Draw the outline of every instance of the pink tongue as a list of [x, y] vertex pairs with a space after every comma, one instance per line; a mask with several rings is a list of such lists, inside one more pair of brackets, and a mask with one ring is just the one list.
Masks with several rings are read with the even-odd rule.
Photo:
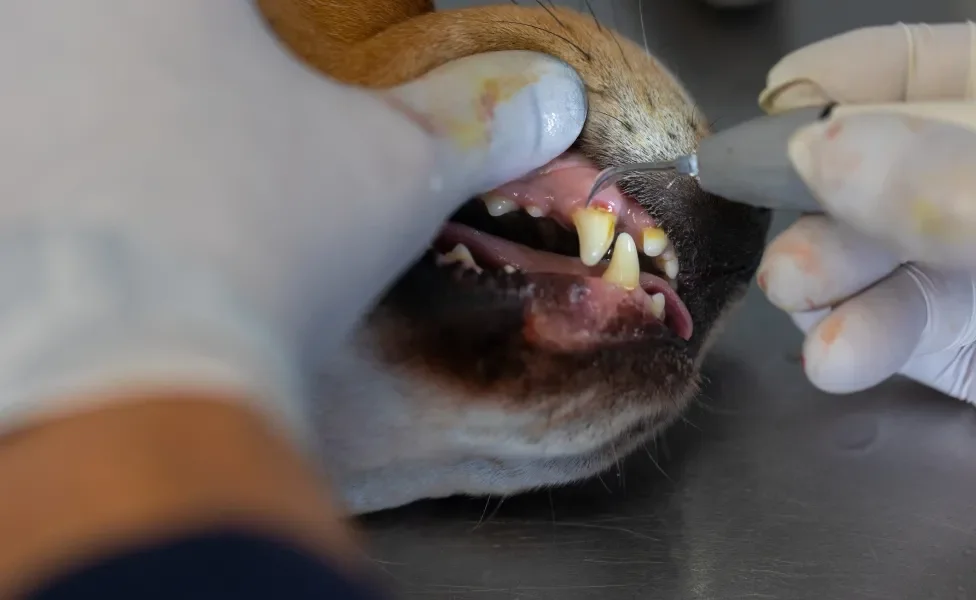
[[[580, 155], [566, 154], [524, 178], [498, 188], [488, 195], [505, 198], [513, 201], [531, 214], [553, 218], [572, 229], [572, 216], [575, 211], [584, 207], [586, 199], [600, 170]], [[625, 231], [637, 240], [641, 240], [641, 233], [644, 228], [655, 226], [655, 221], [642, 206], [620, 192], [614, 185], [596, 196], [592, 205], [618, 214], [618, 230]]]
[[[599, 278], [606, 269], [606, 262], [588, 268], [576, 258], [532, 249], [457, 223], [450, 222], [444, 225], [437, 243], [447, 252], [457, 244], [464, 244], [472, 253], [481, 267], [496, 269], [509, 265], [523, 272], [573, 275], [585, 278], [588, 297], [576, 304], [570, 312], [562, 311], [558, 319], [552, 314], [546, 323], [550, 332], [558, 326], [563, 341], [570, 333], [574, 337], [585, 336], [588, 328], [594, 327], [596, 323], [608, 323], [624, 308], [636, 307], [645, 312], [648, 319], [652, 318], [646, 307], [646, 301], [651, 294], [660, 293], [665, 295], [665, 322], [678, 336], [689, 340], [693, 331], [692, 318], [685, 304], [664, 279], [648, 273], [641, 273], [641, 288], [627, 291]], [[544, 313], [545, 303], [540, 301], [535, 308], [537, 318]]]

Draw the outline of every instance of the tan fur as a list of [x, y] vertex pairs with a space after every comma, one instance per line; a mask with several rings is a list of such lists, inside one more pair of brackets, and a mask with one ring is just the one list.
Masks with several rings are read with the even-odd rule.
[[[533, 50], [558, 57], [577, 69], [589, 81], [584, 54], [572, 46], [585, 47], [585, 53], [620, 53], [609, 30], [604, 40], [590, 39], [595, 23], [582, 14], [559, 7], [549, 9], [504, 5], [435, 12], [431, 3], [423, 0], [259, 0], [259, 5], [283, 41], [313, 66], [342, 81], [372, 87], [389, 87], [414, 79], [445, 62], [478, 53], [514, 49]], [[648, 56], [628, 43], [623, 49], [630, 60], [643, 61]], [[565, 37], [566, 41], [546, 31], [551, 31]]]
[[[341, 81], [374, 88], [388, 88], [416, 78], [449, 61], [480, 53], [513, 49], [535, 51], [555, 56], [576, 69], [588, 87], [592, 124], [634, 113], [622, 109], [641, 108], [641, 113], [669, 120], [683, 118], [678, 128], [692, 130], [695, 142], [707, 133], [707, 125], [675, 78], [656, 60], [633, 43], [589, 16], [566, 8], [504, 5], [435, 12], [430, 1], [419, 0], [261, 0], [257, 2], [284, 43], [312, 66]], [[634, 98], [636, 108], [607, 97], [607, 90], [619, 84], [621, 75], [625, 75], [629, 87], [644, 89], [645, 95]], [[607, 70], [606, 65], [620, 66], [624, 69]]]

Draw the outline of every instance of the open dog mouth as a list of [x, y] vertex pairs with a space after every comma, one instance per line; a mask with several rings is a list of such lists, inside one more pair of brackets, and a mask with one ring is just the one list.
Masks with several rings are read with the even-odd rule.
[[678, 294], [676, 279], [680, 269], [679, 257], [664, 230], [641, 205], [614, 186], [602, 191], [586, 209], [585, 200], [599, 170], [589, 160], [571, 151], [519, 181], [512, 182], [462, 206], [444, 225], [435, 243], [437, 264], [463, 274], [477, 274], [473, 281], [492, 284], [497, 289], [517, 287], [525, 305], [526, 336], [540, 343], [563, 350], [583, 349], [605, 342], [641, 338], [651, 330], [667, 331], [687, 341], [694, 331], [690, 313]]

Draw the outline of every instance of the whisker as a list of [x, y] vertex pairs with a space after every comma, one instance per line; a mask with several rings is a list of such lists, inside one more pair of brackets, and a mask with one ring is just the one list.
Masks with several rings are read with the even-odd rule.
[[590, 110], [591, 113], [599, 114], [605, 116], [614, 120], [618, 122], [622, 126], [626, 128], [624, 121], [620, 118], [605, 112], [600, 111], [596, 110]]
[[644, 49], [647, 54], [651, 54], [650, 53], [647, 36], [646, 29], [643, 12], [643, 0], [638, 0], [639, 17], [641, 26], [642, 37], [643, 39]]
[[599, 20], [595, 14], [595, 12], [592, 7], [589, 0], [584, 0], [585, 5], [591, 15], [593, 19], [595, 24], [600, 32], [603, 32], [603, 29], [601, 25]]
[[475, 531], [484, 523], [486, 514], [487, 514], [487, 510], [490, 504], [491, 499], [491, 495], [489, 494], [486, 500], [486, 503], [484, 507], [480, 517], [478, 521], [475, 525], [471, 530], [472, 532]]
[[666, 460], [671, 460], [671, 453], [669, 444], [667, 438], [664, 437], [654, 438], [655, 451], [660, 451], [664, 456]]
[[675, 483], [673, 479], [666, 473], [654, 457], [646, 445], [643, 445], [645, 452], [653, 464], [656, 468], [666, 479], [673, 484]]
[[488, 515], [487, 521], [490, 522], [496, 516], [507, 497], [506, 496], [502, 496], [497, 503], [495, 508], [489, 516]]
[[624, 473], [621, 466], [621, 462], [619, 456], [616, 451], [615, 445], [611, 443], [611, 449], [614, 459], [615, 464], [617, 471], [617, 475], [622, 489], [626, 490], [626, 485]]
[[[627, 59], [621, 44], [617, 36], [615, 35], [613, 30], [608, 29], [607, 32], [616, 45], [620, 53], [622, 60], [629, 70], [633, 72], [634, 70]], [[611, 5], [611, 10], [614, 15], [614, 20], [616, 23], [616, 11], [612, 2]]]
[[528, 27], [553, 36], [567, 43], [580, 53], [587, 61], [591, 60], [592, 56], [580, 46], [571, 40], [563, 36], [544, 28], [527, 23], [523, 23], [514, 21], [500, 20], [490, 20], [488, 21], [474, 21], [488, 24], [491, 23], [497, 23], [514, 25]]
[[536, 0], [537, 4], [547, 12], [563, 29], [568, 32], [570, 31], [563, 22], [559, 20], [554, 11], [554, 10], [546, 6], [546, 4], [541, 0]]
[[695, 404], [699, 407], [699, 409], [711, 415], [726, 416], [730, 416], [730, 412], [716, 407], [711, 404], [707, 403], [703, 400], [694, 400]]

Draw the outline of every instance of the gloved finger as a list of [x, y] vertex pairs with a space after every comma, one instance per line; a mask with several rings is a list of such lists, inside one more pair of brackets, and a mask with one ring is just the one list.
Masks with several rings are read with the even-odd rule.
[[760, 95], [759, 102], [763, 110], [774, 113], [801, 107], [820, 106], [833, 102], [849, 104], [937, 100], [976, 99], [976, 25], [967, 22], [935, 25], [922, 24], [869, 27], [844, 33], [796, 50], [779, 61], [768, 73], [766, 87]]
[[805, 311], [834, 305], [864, 289], [894, 271], [902, 263], [895, 254], [882, 245], [840, 222], [825, 215], [803, 216], [773, 240], [767, 247], [757, 273], [758, 285], [773, 305], [787, 312]]
[[811, 381], [825, 391], [838, 393], [853, 392], [871, 387], [904, 368], [911, 359], [973, 345], [976, 340], [976, 287], [972, 273], [921, 268], [909, 264], [900, 268], [891, 276], [832, 310], [825, 316], [808, 313], [794, 316], [794, 321], [808, 332], [803, 351], [805, 370]]
[[[330, 287], [333, 300], [328, 307], [332, 331], [357, 320], [368, 308], [368, 300], [378, 297], [400, 273], [418, 258], [430, 244], [445, 219], [466, 200], [531, 172], [565, 152], [578, 137], [586, 117], [585, 93], [580, 77], [567, 65], [546, 55], [524, 52], [505, 52], [468, 57], [449, 63], [412, 82], [379, 95], [387, 101], [382, 111], [364, 115], [365, 107], [378, 96], [357, 89], [335, 88], [331, 105], [319, 100], [318, 107], [335, 107], [340, 99], [361, 105], [357, 119], [312, 137], [329, 142], [336, 157], [327, 168], [340, 175], [327, 182], [336, 200], [327, 204], [329, 216], [317, 214], [320, 204], [310, 203], [309, 227], [321, 227], [322, 218], [340, 219], [344, 226], [331, 231], [327, 240], [322, 235], [305, 234], [335, 248], [347, 248], [357, 259], [349, 260], [332, 252], [308, 253], [312, 262], [331, 255], [336, 281], [342, 281], [342, 298]], [[342, 144], [350, 150], [336, 153], [336, 135], [343, 135]], [[305, 152], [306, 162], [321, 160], [321, 153]], [[326, 170], [309, 165], [308, 171], [322, 173]], [[349, 106], [344, 114], [357, 114]]]
[[926, 303], [921, 291], [906, 269], [901, 268], [890, 277], [836, 308], [809, 330], [803, 345], [803, 362], [806, 375], [817, 388], [830, 393], [851, 393], [872, 387], [894, 374], [906, 363], [920, 341], [926, 322]]
[[[928, 353], [916, 353], [899, 369], [898, 373], [955, 398], [976, 404], [976, 343], [967, 345], [948, 347], [944, 350]], [[833, 312], [830, 308], [791, 314], [791, 318], [801, 331], [808, 333]]]
[[976, 268], [976, 168], [976, 103], [931, 103], [927, 104], [892, 105], [851, 112], [801, 129], [789, 140], [789, 155], [800, 176], [811, 189], [829, 214], [865, 234], [886, 244], [904, 261], [915, 261], [947, 267]]
[[567, 150], [580, 134], [586, 118], [587, 106], [585, 90], [579, 75], [565, 63], [546, 55], [519, 51], [505, 51], [472, 56], [453, 61], [416, 80], [391, 91], [390, 95], [420, 118], [435, 135], [439, 146], [432, 188], [433, 195], [440, 197], [446, 210], [453, 210], [460, 201], [517, 179], [546, 164]]

